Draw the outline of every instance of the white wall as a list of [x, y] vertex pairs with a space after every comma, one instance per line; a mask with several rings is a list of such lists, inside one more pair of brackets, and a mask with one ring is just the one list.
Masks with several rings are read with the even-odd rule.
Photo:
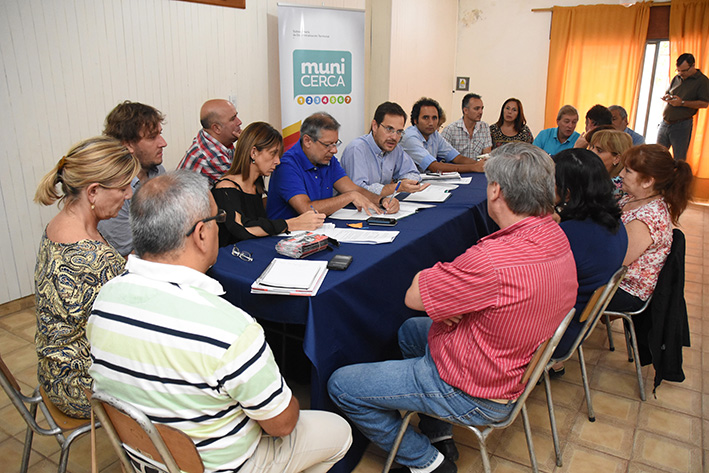
[[[106, 113], [124, 99], [152, 104], [167, 115], [163, 133], [169, 145], [165, 151], [165, 165], [169, 170], [176, 166], [199, 128], [198, 109], [206, 99], [235, 95], [240, 116], [247, 123], [261, 119], [280, 126], [276, 0], [249, 0], [245, 10], [203, 5], [172, 0], [3, 0], [0, 4], [0, 90], [0, 282], [0, 304], [33, 293], [33, 271], [38, 242], [46, 224], [56, 212], [56, 207], [45, 208], [31, 202], [37, 183], [74, 142], [101, 133]], [[364, 9], [365, 0], [298, 0], [293, 3]]]
[[[485, 107], [483, 120], [489, 123], [497, 122], [502, 104], [507, 98], [516, 97], [522, 101], [528, 124], [535, 136], [543, 127], [551, 19], [551, 12], [532, 12], [532, 8], [546, 8], [554, 6], [574, 6], [582, 4], [618, 4], [617, 0], [595, 0], [591, 1], [565, 0], [508, 1], [492, 0], [459, 0], [457, 50], [455, 76], [470, 76], [470, 91], [482, 95]], [[455, 92], [452, 99], [455, 112], [451, 121], [460, 117], [460, 103], [466, 92]]]

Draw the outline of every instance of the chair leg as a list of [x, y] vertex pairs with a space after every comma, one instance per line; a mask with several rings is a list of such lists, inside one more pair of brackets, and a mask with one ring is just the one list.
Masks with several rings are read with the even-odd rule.
[[[21, 465], [20, 472], [23, 473], [27, 473], [28, 469], [34, 432], [28, 424], [26, 432]], [[36, 415], [38, 404], [33, 402], [29, 407], [29, 411], [32, 419], [36, 419]], [[36, 389], [34, 395], [38, 395], [38, 391]]]
[[529, 452], [530, 460], [533, 472], [538, 473], [538, 467], [535, 453], [533, 443], [531, 430], [526, 405], [523, 405], [521, 411], [526, 439]]
[[402, 419], [402, 423], [396, 437], [393, 445], [389, 454], [386, 462], [384, 466], [383, 473], [388, 473], [393, 463], [397, 453], [406, 430], [411, 418], [415, 413], [415, 411], [407, 411]]
[[556, 422], [555, 421], [555, 415], [551, 391], [549, 375], [546, 369], [543, 374], [546, 397], [549, 417], [555, 452], [556, 456], [556, 463], [560, 468], [562, 465], [562, 459]]
[[633, 354], [633, 349], [631, 343], [631, 338], [629, 333], [628, 324], [627, 320], [624, 319], [623, 322], [624, 328], [624, 332], [626, 344], [626, 348], [628, 357], [628, 362], [632, 362], [634, 361]]
[[632, 320], [628, 320], [626, 327], [626, 332], [630, 341], [635, 362], [636, 373], [640, 392], [640, 399], [645, 402], [646, 398], [644, 384], [642, 373], [641, 364], [639, 358], [639, 351], [637, 343], [637, 338]]
[[609, 350], [611, 351], [615, 351], [612, 332], [611, 327], [611, 321], [608, 315], [606, 314], [603, 315], [606, 326], [609, 344]]
[[588, 376], [586, 368], [582, 345], [578, 345], [578, 353], [579, 361], [581, 372], [586, 401], [588, 414], [588, 418], [590, 422], [595, 422], [595, 414], [593, 409], [588, 380]]
[[484, 473], [491, 473], [491, 467], [489, 458], [484, 437], [478, 436], [481, 458], [483, 463]]

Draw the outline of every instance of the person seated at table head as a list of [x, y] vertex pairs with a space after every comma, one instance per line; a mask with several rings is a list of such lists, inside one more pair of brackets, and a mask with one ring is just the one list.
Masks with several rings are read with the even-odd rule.
[[572, 148], [581, 134], [575, 131], [579, 118], [578, 110], [571, 105], [564, 105], [559, 110], [556, 117], [557, 127], [545, 129], [538, 133], [537, 137], [534, 139], [533, 144], [547, 152], [549, 155], [553, 155], [563, 150]]
[[633, 311], [641, 308], [654, 291], [661, 270], [670, 251], [672, 243], [672, 226], [676, 225], [691, 198], [692, 171], [690, 165], [683, 161], [675, 161], [669, 151], [660, 144], [632, 146], [622, 157], [624, 167], [620, 174], [623, 180], [622, 189], [627, 195], [620, 199], [618, 204], [622, 210], [621, 218], [628, 234], [628, 249], [623, 264], [628, 266], [628, 271], [608, 307], [612, 311]]
[[[162, 135], [162, 127], [165, 117], [161, 112], [152, 106], [136, 102], [124, 101], [116, 106], [106, 117], [103, 134], [119, 140], [139, 160], [141, 167], [140, 171], [131, 183], [133, 192], [148, 179], [166, 173], [162, 165], [163, 159], [163, 150], [167, 145], [166, 141]], [[125, 257], [133, 250], [132, 239], [129, 222], [130, 212], [130, 202], [128, 198], [124, 203], [117, 216], [99, 222], [98, 228], [105, 239]]]
[[283, 153], [283, 139], [281, 133], [266, 122], [254, 122], [243, 130], [237, 143], [234, 158], [231, 167], [224, 177], [218, 180], [211, 191], [218, 207], [226, 212], [226, 221], [219, 224], [219, 246], [225, 246], [242, 240], [300, 230], [313, 230], [323, 225], [325, 214], [308, 211], [294, 218], [273, 220], [266, 218], [264, 176], [269, 176], [280, 163], [280, 158]]
[[[621, 212], [613, 195], [614, 187], [602, 160], [592, 151], [574, 148], [562, 151], [552, 157], [555, 167], [556, 204], [555, 209], [560, 220], [560, 226], [568, 238], [574, 257], [579, 288], [575, 306], [576, 314], [567, 329], [553, 356], [558, 357], [566, 354], [579, 333], [582, 325], [579, 320], [586, 305], [595, 290], [608, 282], [613, 274], [622, 266], [628, 245], [628, 237], [620, 218]], [[563, 374], [563, 366], [554, 368], [557, 374]], [[605, 132], [623, 134], [630, 141], [630, 137], [624, 133], [615, 131]]]
[[[470, 93], [464, 96], [462, 100], [462, 107], [463, 117], [452, 123], [441, 132], [441, 136], [454, 148], [458, 151], [460, 155], [471, 158], [477, 158], [479, 155], [488, 153], [492, 148], [491, 130], [488, 124], [482, 121], [484, 107], [481, 95]], [[439, 112], [439, 124], [442, 124], [444, 120], [444, 113], [442, 109]]]
[[428, 185], [420, 183], [421, 177], [416, 165], [408, 154], [398, 145], [404, 134], [404, 128], [406, 120], [406, 113], [398, 104], [391, 102], [384, 102], [377, 107], [371, 125], [370, 133], [355, 139], [343, 150], [341, 164], [354, 183], [367, 190], [382, 197], [388, 197], [395, 193], [396, 188], [400, 192], [412, 193], [425, 189]]
[[612, 124], [616, 130], [624, 132], [631, 136], [633, 146], [645, 144], [645, 137], [629, 128], [628, 115], [626, 110], [621, 105], [610, 105], [608, 108], [612, 115]]
[[[87, 328], [93, 362], [90, 371], [96, 390], [103, 390], [137, 407], [153, 420], [166, 419], [193, 439], [208, 471], [299, 471], [318, 465], [324, 472], [345, 454], [351, 442], [351, 429], [344, 419], [330, 412], [300, 411], [298, 401], [281, 375], [261, 326], [250, 316], [221, 297], [225, 292], [217, 281], [204, 274], [216, 260], [218, 252], [218, 223], [226, 214], [218, 208], [210, 192], [207, 177], [185, 170], [178, 170], [150, 180], [136, 192], [131, 205], [131, 225], [137, 254], [129, 256], [125, 272], [103, 287], [94, 304]], [[264, 465], [272, 465], [264, 470], [258, 469]]]
[[[485, 164], [488, 213], [501, 229], [481, 240], [451, 262], [441, 262], [416, 274], [405, 296], [405, 304], [412, 309], [426, 312], [427, 317], [415, 317], [406, 321], [399, 330], [399, 346], [405, 359], [347, 366], [339, 369], [329, 378], [328, 389], [334, 402], [367, 437], [385, 451], [390, 451], [401, 422], [400, 410], [412, 410], [474, 425], [484, 425], [507, 416], [524, 388], [521, 378], [537, 347], [551, 336], [575, 302], [578, 287], [573, 256], [566, 236], [551, 216], [554, 204], [554, 164], [547, 154], [530, 144], [517, 142], [505, 145], [493, 151]], [[419, 424], [420, 433], [408, 427], [395, 460], [409, 469], [425, 472], [455, 472], [458, 453], [451, 436], [452, 425], [423, 415]]]
[[235, 148], [234, 143], [240, 138], [242, 121], [238, 118], [238, 114], [234, 106], [230, 101], [222, 99], [211, 99], [203, 104], [200, 111], [200, 122], [202, 128], [194, 139], [192, 144], [176, 169], [186, 169], [203, 174], [213, 183], [224, 175], [230, 168], [234, 155]]
[[499, 118], [497, 122], [489, 127], [494, 149], [506, 143], [518, 141], [532, 143], [534, 139], [532, 132], [526, 124], [523, 108], [520, 100], [515, 98], [509, 98], [502, 105]]
[[608, 108], [599, 104], [597, 104], [589, 109], [585, 117], [585, 131], [579, 138], [574, 145], [575, 148], [587, 148], [590, 138], [589, 134], [595, 129], [601, 126], [613, 126], [612, 114]]
[[115, 217], [132, 193], [131, 182], [141, 169], [141, 164], [118, 140], [104, 135], [75, 144], [38, 185], [34, 201], [47, 206], [59, 200], [61, 210], [47, 225], [41, 239], [35, 267], [35, 286], [37, 377], [52, 403], [62, 412], [72, 417], [89, 418], [91, 409], [83, 389], [91, 387], [92, 380], [88, 373], [91, 362], [85, 327], [94, 299], [102, 285], [124, 271], [125, 260], [103, 237], [96, 226], [99, 221]]
[[[411, 126], [406, 129], [401, 144], [406, 153], [411, 156], [421, 172], [482, 172], [484, 162], [464, 156], [450, 144], [438, 131], [442, 109], [438, 102], [430, 98], [423, 97], [413, 105], [411, 113]], [[476, 112], [480, 117], [482, 112]]]
[[340, 144], [339, 135], [340, 123], [327, 112], [317, 112], [306, 118], [301, 125], [300, 140], [284, 153], [280, 164], [272, 174], [269, 184], [269, 197], [267, 201], [267, 214], [270, 219], [286, 219], [295, 217], [311, 210], [328, 215], [352, 203], [359, 210], [364, 210], [367, 214], [396, 213], [399, 209], [398, 199], [386, 199], [355, 184], [346, 174], [335, 155]]

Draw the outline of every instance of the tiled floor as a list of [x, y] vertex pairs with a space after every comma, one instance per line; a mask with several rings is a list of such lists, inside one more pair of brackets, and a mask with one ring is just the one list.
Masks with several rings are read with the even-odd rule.
[[[567, 374], [562, 378], [551, 382], [563, 451], [563, 468], [556, 467], [555, 463], [543, 386], [537, 387], [528, 402], [535, 447], [540, 470], [546, 472], [709, 472], [709, 262], [704, 263], [704, 254], [709, 255], [709, 237], [705, 242], [704, 233], [709, 234], [709, 207], [691, 205], [682, 217], [681, 226], [687, 237], [685, 296], [688, 304], [692, 347], [684, 349], [684, 369], [687, 379], [681, 384], [665, 382], [657, 389], [657, 399], [651, 394], [654, 372], [650, 366], [643, 368], [648, 401], [640, 401], [634, 368], [625, 355], [619, 323], [615, 328], [618, 350], [610, 353], [603, 327], [599, 327], [584, 345], [596, 418], [595, 424], [588, 421], [578, 365], [574, 357], [567, 365]], [[36, 358], [33, 347], [34, 312], [31, 302], [0, 305], [0, 348], [3, 358], [28, 393], [36, 383]], [[493, 432], [487, 441], [493, 470], [497, 472], [531, 471], [520, 418], [516, 423], [506, 430]], [[24, 430], [24, 423], [3, 392], [0, 396], [0, 472], [14, 472], [19, 470]], [[56, 472], [59, 448], [53, 438], [36, 437], [30, 462], [30, 472]], [[461, 430], [454, 433], [462, 455], [457, 464], [460, 472], [483, 471], [476, 440]], [[77, 440], [69, 459], [69, 472], [90, 472], [89, 438]], [[106, 437], [99, 430], [98, 465], [101, 472], [121, 472], [120, 467]], [[381, 472], [385, 454], [371, 446], [354, 473]]]

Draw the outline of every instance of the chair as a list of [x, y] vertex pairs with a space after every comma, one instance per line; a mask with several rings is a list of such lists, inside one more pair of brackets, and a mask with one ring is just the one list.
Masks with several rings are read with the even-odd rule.
[[[533, 445], [528, 415], [525, 403], [527, 398], [536, 385], [556, 347], [573, 317], [576, 310], [572, 308], [564, 318], [551, 338], [544, 341], [536, 350], [521, 379], [519, 384], [526, 384], [525, 389], [516, 401], [515, 406], [506, 419], [484, 426], [476, 426], [452, 423], [471, 431], [478, 439], [485, 473], [490, 473], [491, 469], [485, 442], [489, 434], [495, 429], [505, 428], [512, 424], [521, 411], [530, 459], [533, 471], [538, 473], [538, 468]], [[384, 466], [383, 473], [388, 473], [397, 453], [407, 427], [415, 411], [407, 411], [404, 416], [398, 433], [391, 451]]]
[[[90, 431], [91, 427], [89, 419], [78, 419], [66, 416], [53, 405], [44, 391], [39, 385], [29, 397], [22, 393], [18, 382], [0, 356], [0, 383], [13, 404], [27, 424], [24, 447], [20, 472], [27, 473], [34, 433], [47, 436], [54, 436], [61, 447], [61, 452], [59, 461], [58, 472], [62, 473], [66, 472], [70, 448], [75, 439]], [[38, 406], [42, 412], [49, 428], [41, 427], [35, 418]]]
[[589, 421], [594, 422], [595, 416], [592, 405], [583, 349], [583, 342], [595, 328], [601, 316], [615, 293], [627, 271], [628, 267], [624, 266], [617, 270], [606, 284], [596, 289], [586, 305], [579, 319], [582, 325], [576, 338], [567, 353], [555, 358], [551, 358], [545, 367], [543, 375], [548, 409], [554, 446], [556, 455], [556, 466], [562, 466], [562, 460], [552, 398], [549, 371], [554, 364], [566, 361], [577, 351], [579, 360], [588, 412]]
[[92, 408], [104, 427], [120, 459], [125, 472], [137, 471], [135, 472], [154, 471], [177, 473], [183, 471], [189, 473], [201, 473], [205, 470], [202, 460], [193, 441], [183, 432], [168, 426], [153, 424], [147, 416], [134, 406], [100, 390], [95, 390], [91, 397]]

